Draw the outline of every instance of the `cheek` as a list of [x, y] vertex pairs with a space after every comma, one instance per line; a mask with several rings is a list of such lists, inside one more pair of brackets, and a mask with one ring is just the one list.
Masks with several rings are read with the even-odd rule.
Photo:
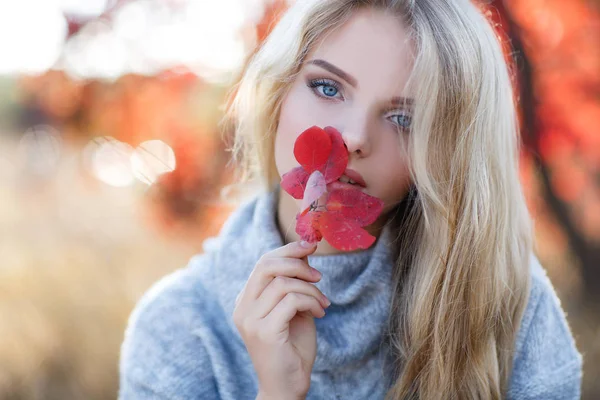
[[391, 207], [394, 206], [404, 198], [408, 192], [411, 182], [410, 178], [409, 163], [406, 155], [400, 156], [396, 153], [390, 157], [396, 157], [396, 161], [380, 169], [380, 175], [379, 182], [382, 199]]
[[302, 131], [303, 124], [298, 116], [304, 115], [302, 109], [302, 104], [300, 103], [294, 89], [283, 101], [279, 117], [275, 140], [275, 161], [279, 174], [282, 175], [298, 165], [293, 155], [294, 144], [296, 139]]
[[296, 166], [296, 161], [293, 155], [293, 149], [295, 138], [280, 127], [277, 132], [275, 142], [275, 161], [278, 172], [280, 176], [287, 172]]
[[293, 155], [294, 144], [297, 137], [305, 130], [313, 125], [326, 126], [327, 122], [324, 118], [320, 117], [320, 109], [316, 105], [309, 92], [301, 81], [297, 81], [283, 101], [281, 107], [275, 141], [275, 161], [279, 174], [282, 175], [295, 167], [299, 166]]

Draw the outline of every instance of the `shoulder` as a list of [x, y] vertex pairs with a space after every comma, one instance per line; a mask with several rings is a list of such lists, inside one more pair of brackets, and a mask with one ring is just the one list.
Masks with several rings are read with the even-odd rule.
[[582, 368], [582, 357], [578, 350], [560, 301], [545, 270], [536, 257], [532, 254], [530, 263], [531, 277], [530, 294], [517, 336], [511, 381], [508, 395], [509, 399], [533, 399], [537, 398], [554, 399], [578, 399], [580, 395]]
[[189, 265], [164, 277], [154, 284], [141, 298], [130, 315], [121, 349], [119, 370], [120, 380], [119, 399], [148, 397], [171, 398], [185, 398], [203, 396], [210, 399], [216, 391], [212, 368], [207, 351], [200, 337], [194, 333], [202, 320], [201, 316], [206, 308], [204, 304], [205, 292], [199, 277], [207, 260], [201, 255], [193, 258]]

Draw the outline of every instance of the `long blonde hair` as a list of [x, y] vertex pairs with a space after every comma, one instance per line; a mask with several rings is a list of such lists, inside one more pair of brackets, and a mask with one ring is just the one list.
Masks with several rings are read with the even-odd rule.
[[518, 124], [510, 70], [495, 32], [478, 7], [467, 0], [298, 0], [282, 17], [269, 36], [248, 60], [239, 84], [234, 87], [224, 121], [232, 124], [235, 135], [232, 151], [244, 174], [242, 180], [259, 179], [268, 190], [280, 181], [274, 162], [274, 142], [282, 101], [298, 73], [307, 54], [324, 35], [346, 22], [358, 8], [372, 7], [397, 16], [407, 25], [416, 49], [413, 71], [407, 86], [416, 97], [409, 143], [413, 188], [390, 221], [395, 237], [394, 293], [386, 338], [394, 354], [395, 379], [386, 399], [443, 399], [475, 398], [500, 399], [506, 395], [511, 372], [516, 336], [529, 294], [529, 262], [533, 244], [532, 225], [518, 174]]

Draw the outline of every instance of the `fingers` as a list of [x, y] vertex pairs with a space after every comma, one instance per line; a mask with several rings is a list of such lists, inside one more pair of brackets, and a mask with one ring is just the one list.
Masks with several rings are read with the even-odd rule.
[[[256, 265], [244, 287], [236, 298], [233, 318], [240, 332], [251, 329], [254, 323], [269, 315], [288, 295], [312, 298], [317, 307], [311, 311], [313, 316], [320, 317], [324, 315], [323, 309], [327, 303], [319, 289], [309, 282], [317, 282], [321, 279], [321, 275], [317, 270], [310, 267], [307, 262], [307, 256], [313, 253], [316, 249], [316, 244], [305, 247], [298, 242], [292, 242], [263, 255]], [[268, 292], [266, 298], [261, 298], [262, 293], [277, 276], [277, 282]]]
[[313, 317], [320, 318], [324, 316], [325, 312], [318, 300], [315, 297], [299, 293], [292, 292], [287, 294], [259, 324], [264, 326], [264, 330], [269, 333], [275, 335], [285, 332], [289, 329], [289, 323], [298, 313], [309, 312]]
[[244, 289], [241, 299], [245, 302], [256, 300], [271, 281], [277, 276], [285, 276], [300, 279], [311, 282], [316, 282], [320, 280], [320, 273], [308, 265], [302, 258], [314, 253], [316, 249], [316, 245], [307, 248], [300, 245], [300, 242], [292, 242], [263, 255], [252, 272]]
[[295, 241], [275, 249], [267, 253], [262, 257], [265, 258], [292, 257], [300, 258], [313, 253], [316, 249], [316, 243], [308, 243], [307, 246], [303, 246], [304, 241]]
[[269, 284], [257, 300], [255, 307], [252, 312], [254, 318], [264, 318], [275, 308], [277, 304], [283, 300], [288, 293], [297, 293], [314, 297], [319, 303], [322, 308], [327, 308], [330, 304], [328, 300], [316, 286], [310, 283], [298, 279], [282, 276], [277, 276]]

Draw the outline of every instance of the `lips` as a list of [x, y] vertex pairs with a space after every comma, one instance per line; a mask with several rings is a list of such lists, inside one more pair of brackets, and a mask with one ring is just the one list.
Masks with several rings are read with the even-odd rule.
[[351, 169], [347, 169], [342, 176], [346, 176], [357, 184], [353, 186], [359, 186], [365, 189], [366, 185], [366, 184], [364, 180], [361, 175], [357, 172]]
[[338, 181], [331, 182], [328, 186], [331, 190], [339, 190], [350, 189], [358, 191], [364, 192], [365, 189], [357, 184], [355, 184], [345, 183], [338, 180]]

